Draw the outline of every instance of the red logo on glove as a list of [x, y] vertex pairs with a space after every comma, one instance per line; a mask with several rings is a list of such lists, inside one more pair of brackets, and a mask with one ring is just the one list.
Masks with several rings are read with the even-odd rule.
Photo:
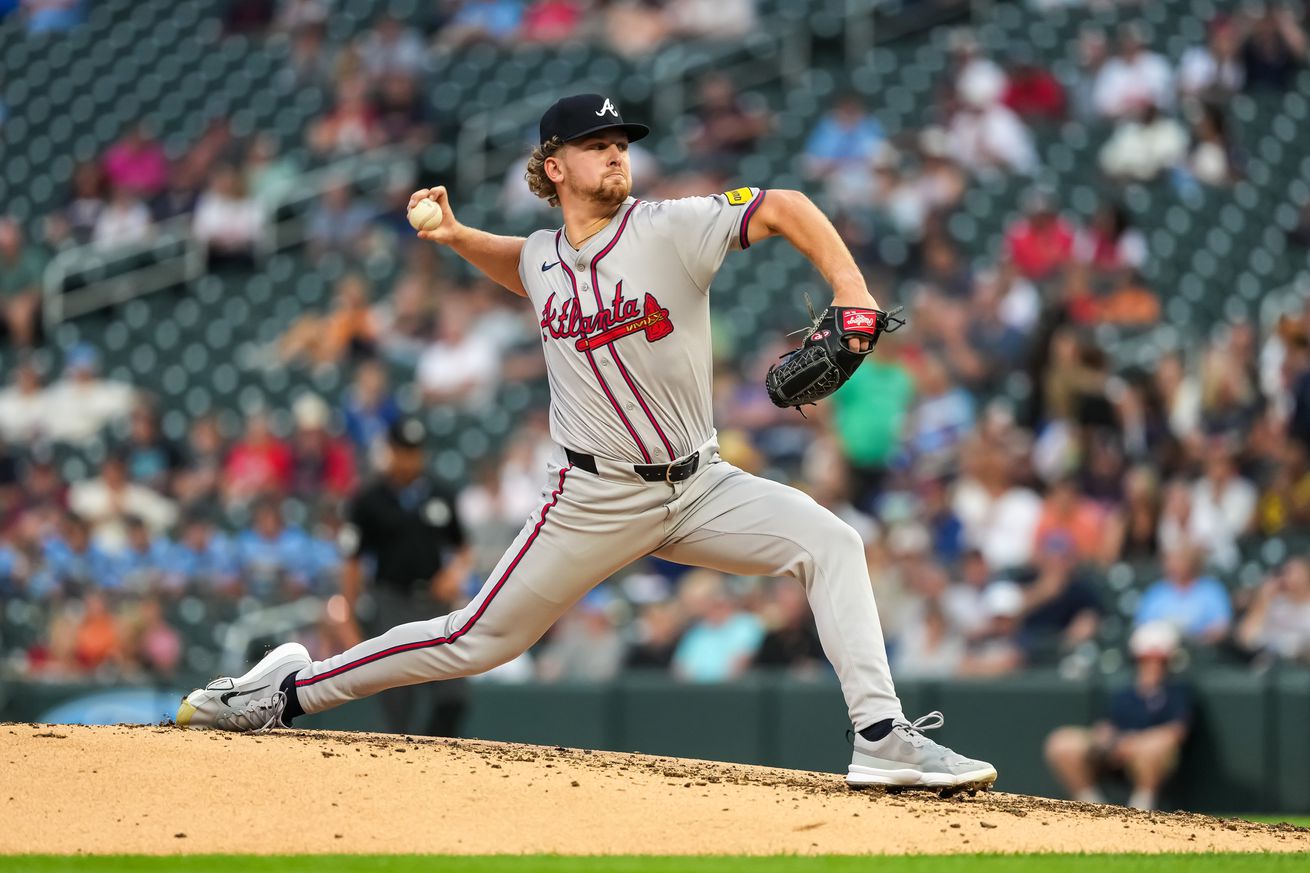
[[817, 342], [825, 338], [831, 334], [827, 329], [817, 332], [811, 336], [810, 340]]
[[862, 329], [867, 330], [877, 328], [877, 312], [872, 310], [845, 310], [842, 314], [842, 330]]

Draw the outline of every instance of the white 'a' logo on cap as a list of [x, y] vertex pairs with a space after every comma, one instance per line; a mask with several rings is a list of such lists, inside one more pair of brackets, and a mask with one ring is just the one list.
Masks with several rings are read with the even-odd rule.
[[617, 118], [619, 117], [616, 109], [610, 100], [607, 98], [600, 110], [595, 113], [598, 117], [603, 116], [608, 113]]

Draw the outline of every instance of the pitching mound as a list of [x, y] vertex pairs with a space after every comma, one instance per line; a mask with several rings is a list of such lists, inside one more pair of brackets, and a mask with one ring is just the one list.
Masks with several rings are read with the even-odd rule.
[[1267, 826], [1186, 814], [1153, 814], [997, 793], [943, 800], [930, 795], [852, 792], [834, 775], [676, 759], [473, 741], [298, 731], [246, 736], [158, 727], [101, 727], [2, 725], [1, 730], [0, 853], [489, 853], [634, 854], [912, 853], [1072, 851], [1310, 851], [1310, 831], [1288, 825]]

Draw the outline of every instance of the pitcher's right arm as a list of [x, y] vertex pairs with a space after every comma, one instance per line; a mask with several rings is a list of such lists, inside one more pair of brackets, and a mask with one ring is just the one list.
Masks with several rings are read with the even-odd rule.
[[527, 294], [519, 274], [518, 266], [525, 239], [521, 237], [500, 236], [460, 224], [453, 214], [446, 188], [441, 186], [416, 190], [411, 196], [407, 209], [424, 198], [435, 200], [442, 210], [443, 220], [436, 230], [417, 232], [420, 238], [448, 246], [458, 255], [480, 270], [491, 279], [513, 293], [526, 298]]

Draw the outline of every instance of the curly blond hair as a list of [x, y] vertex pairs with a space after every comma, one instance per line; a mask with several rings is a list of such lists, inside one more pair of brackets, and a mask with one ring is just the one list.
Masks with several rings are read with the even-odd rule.
[[548, 202], [553, 207], [559, 207], [559, 199], [555, 184], [549, 177], [544, 169], [545, 160], [556, 154], [563, 145], [561, 138], [556, 135], [543, 144], [534, 148], [528, 159], [524, 176], [532, 193]]

